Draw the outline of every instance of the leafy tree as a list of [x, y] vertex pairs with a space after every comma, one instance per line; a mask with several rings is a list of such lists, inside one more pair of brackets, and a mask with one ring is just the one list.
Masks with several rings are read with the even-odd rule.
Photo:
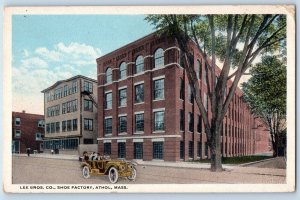
[[285, 127], [286, 117], [286, 66], [284, 62], [280, 60], [275, 56], [266, 56], [262, 58], [262, 62], [255, 65], [250, 71], [252, 76], [247, 83], [243, 83], [243, 89], [244, 93], [243, 97], [245, 101], [249, 103], [251, 111], [263, 119], [266, 124], [268, 125], [272, 141], [273, 151], [273, 156], [278, 156], [278, 144], [282, 143], [281, 138], [286, 138], [284, 137], [286, 126]]
[[[154, 25], [160, 34], [164, 33], [169, 35], [175, 37], [183, 55], [184, 60], [184, 64], [191, 87], [192, 92], [200, 112], [203, 120], [211, 154], [211, 171], [222, 171], [221, 152], [221, 138], [220, 134], [222, 122], [225, 116], [241, 77], [252, 64], [259, 54], [266, 53], [272, 53], [280, 49], [285, 44], [286, 34], [286, 19], [285, 15], [175, 15], [147, 15], [146, 20]], [[206, 76], [208, 83], [208, 93], [212, 117], [208, 118], [207, 111], [205, 110], [201, 96], [193, 61], [194, 57], [193, 53], [188, 46], [191, 42], [195, 43], [205, 60], [205, 64], [210, 72]], [[223, 64], [221, 72], [219, 76], [216, 75], [216, 59], [219, 59]], [[227, 82], [232, 79], [232, 83], [230, 89], [226, 91]], [[234, 69], [234, 72], [230, 74], [230, 68]]]

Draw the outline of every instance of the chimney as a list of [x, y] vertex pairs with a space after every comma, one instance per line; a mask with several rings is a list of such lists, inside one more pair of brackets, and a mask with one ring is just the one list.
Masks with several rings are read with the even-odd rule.
[[26, 111], [24, 110], [22, 110], [22, 113], [26, 113]]

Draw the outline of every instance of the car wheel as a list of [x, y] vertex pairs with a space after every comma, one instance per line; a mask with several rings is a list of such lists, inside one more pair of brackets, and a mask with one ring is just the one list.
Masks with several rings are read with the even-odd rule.
[[110, 182], [114, 184], [115, 183], [118, 181], [118, 171], [115, 167], [111, 167], [109, 171], [109, 174], [108, 174]]
[[83, 177], [87, 179], [88, 178], [90, 177], [90, 171], [88, 166], [84, 166], [82, 170]]
[[127, 177], [129, 179], [127, 180], [134, 181], [136, 179], [137, 173], [137, 171], [134, 166], [132, 169], [132, 175]]

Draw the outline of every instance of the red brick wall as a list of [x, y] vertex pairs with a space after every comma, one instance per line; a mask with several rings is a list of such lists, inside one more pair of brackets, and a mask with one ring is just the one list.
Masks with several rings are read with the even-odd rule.
[[[129, 160], [133, 158], [133, 145], [132, 138], [143, 137], [143, 160], [152, 160], [153, 155], [151, 138], [161, 136], [164, 140], [164, 160], [172, 161], [176, 161], [180, 160], [180, 141], [184, 141], [184, 160], [189, 160], [189, 142], [193, 140], [193, 159], [197, 159], [197, 145], [200, 140], [202, 144], [201, 158], [205, 157], [205, 148], [206, 136], [203, 121], [202, 124], [202, 133], [197, 133], [197, 127], [199, 111], [197, 105], [189, 103], [188, 96], [188, 79], [183, 68], [179, 65], [179, 52], [176, 48], [178, 46], [174, 40], [167, 37], [157, 38], [152, 34], [125, 46], [115, 51], [97, 59], [98, 83], [98, 94], [99, 106], [98, 110], [99, 136], [99, 151], [103, 153], [103, 138], [112, 139], [112, 157], [117, 157], [117, 147], [116, 138], [126, 139], [126, 156]], [[256, 123], [247, 106], [241, 99], [242, 93], [238, 88], [225, 118], [222, 138], [223, 154], [224, 157], [247, 155], [263, 151], [266, 144], [265, 137], [259, 145], [255, 140], [255, 133], [253, 128]], [[153, 109], [157, 108], [165, 108], [165, 129], [164, 133], [153, 133]], [[164, 88], [165, 100], [157, 101], [153, 101], [153, 78], [165, 75]], [[138, 135], [134, 134], [134, 112], [144, 111], [144, 134]], [[134, 104], [134, 83], [144, 81], [144, 103], [137, 105]], [[164, 56], [165, 68], [157, 69], [152, 70], [154, 65], [154, 53], [157, 48], [163, 48], [165, 51]], [[199, 80], [202, 98], [207, 91], [206, 85], [203, 80], [204, 70], [204, 62], [199, 51], [192, 45], [191, 47], [194, 51], [195, 58], [194, 63], [196, 63], [198, 59], [202, 61], [202, 76]], [[127, 135], [121, 136], [117, 134], [118, 122], [118, 114], [123, 114], [127, 113]], [[118, 108], [118, 87], [127, 86], [127, 106], [122, 108]], [[112, 136], [105, 137], [103, 131], [104, 130], [103, 123], [105, 116], [113, 116], [113, 129]], [[144, 74], [134, 76], [135, 59], [140, 55], [147, 56], [144, 61]], [[104, 110], [104, 92], [112, 89], [113, 95], [113, 105], [111, 110]], [[118, 81], [118, 68], [121, 62], [127, 62], [127, 79]], [[113, 68], [113, 82], [110, 84], [105, 84], [105, 72], [108, 67]], [[194, 131], [189, 133], [188, 118], [188, 112], [194, 113]], [[180, 109], [184, 109], [185, 113], [185, 130], [180, 132]], [[184, 80], [185, 86], [185, 101], [180, 100], [180, 77]], [[208, 115], [211, 119], [210, 105], [208, 102]], [[231, 82], [228, 82], [227, 91], [229, 91]], [[208, 158], [210, 154], [208, 150]]]
[[[40, 120], [44, 120], [44, 116], [43, 115], [39, 115], [27, 113], [19, 112], [12, 112], [12, 139], [16, 141], [20, 141], [20, 153], [26, 153], [26, 148], [31, 148], [31, 151], [36, 150], [40, 151], [40, 143], [42, 143], [42, 141], [36, 141], [36, 133], [40, 133], [44, 134], [44, 128], [42, 127], [38, 127], [38, 121]], [[15, 130], [20, 130], [21, 132], [21, 137], [16, 139], [15, 135]], [[15, 119], [19, 117], [21, 119], [21, 123], [18, 127], [15, 123]]]

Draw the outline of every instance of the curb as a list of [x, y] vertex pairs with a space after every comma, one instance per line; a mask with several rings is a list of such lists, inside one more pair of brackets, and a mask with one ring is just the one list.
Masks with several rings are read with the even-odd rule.
[[251, 162], [238, 165], [239, 166], [243, 167], [254, 164], [260, 163], [266, 161], [272, 160], [276, 158], [277, 157], [273, 158], [265, 159], [262, 160]]

